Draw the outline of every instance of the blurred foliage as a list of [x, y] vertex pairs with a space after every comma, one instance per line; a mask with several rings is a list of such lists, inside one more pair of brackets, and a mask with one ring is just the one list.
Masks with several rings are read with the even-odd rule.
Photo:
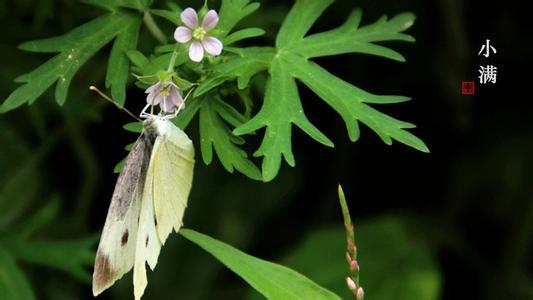
[[[361, 133], [370, 137], [356, 144], [345, 143], [345, 131], [336, 114], [304, 87], [298, 89], [308, 116], [336, 145], [334, 152], [309, 143], [300, 132], [294, 131], [293, 150], [299, 161], [297, 169], [281, 167], [278, 177], [267, 185], [238, 175], [228, 175], [216, 159], [209, 168], [197, 163], [194, 187], [185, 219], [186, 226], [209, 234], [255, 256], [289, 266], [343, 297], [347, 297], [345, 283], [344, 236], [334, 191], [339, 180], [344, 185], [354, 218], [361, 268], [361, 280], [369, 299], [387, 297], [389, 293], [414, 299], [532, 299], [533, 193], [532, 187], [533, 117], [520, 87], [527, 87], [519, 73], [532, 45], [528, 37], [525, 10], [509, 4], [453, 0], [400, 2], [365, 0], [355, 2], [371, 21], [385, 12], [394, 15], [409, 8], [419, 17], [411, 32], [419, 42], [399, 49], [410, 62], [406, 66], [369, 57], [324, 57], [316, 62], [368, 91], [397, 92], [411, 96], [415, 103], [387, 107], [386, 112], [423, 124], [417, 134], [424, 137], [434, 154], [425, 157], [399, 147], [385, 148], [363, 128]], [[92, 299], [87, 278], [90, 273], [97, 235], [102, 227], [115, 181], [112, 168], [125, 154], [122, 150], [137, 134], [126, 135], [120, 127], [132, 121], [87, 91], [89, 83], [104, 87], [109, 58], [99, 51], [75, 75], [64, 108], [57, 108], [52, 90], [43, 93], [41, 100], [0, 117], [0, 299]], [[24, 41], [60, 35], [106, 12], [74, 1], [56, 0], [0, 0], [0, 23], [5, 29], [0, 44], [0, 98], [5, 100], [16, 87], [12, 79], [37, 67], [49, 57], [39, 53], [24, 53], [15, 47]], [[145, 299], [241, 299], [255, 297], [241, 279], [177, 234], [164, 246], [156, 272], [152, 272]], [[499, 49], [495, 62], [506, 66], [498, 84], [469, 99], [458, 95], [459, 80], [477, 77], [475, 53], [488, 35]], [[290, 4], [274, 0], [261, 2], [261, 17], [246, 17], [240, 26], [265, 29], [265, 34], [257, 39], [264, 45], [271, 45]], [[336, 28], [355, 5], [350, 1], [337, 1], [314, 25], [310, 34]], [[131, 275], [127, 275], [100, 299], [130, 299], [132, 290]], [[143, 107], [143, 93], [128, 88], [128, 108], [137, 112]], [[154, 40], [142, 29], [137, 44], [143, 54], [155, 47]], [[261, 96], [268, 79], [263, 73], [245, 93]], [[191, 114], [185, 121], [194, 140], [199, 141], [199, 127]], [[232, 94], [234, 107], [245, 107], [245, 95]], [[183, 0], [183, 6], [196, 6], [197, 2]], [[375, 72], [376, 67], [386, 66], [389, 72]], [[250, 136], [250, 144], [261, 143], [258, 137]], [[155, 1], [156, 7], [167, 7], [166, 1]], [[172, 22], [161, 22], [162, 27], [171, 30]], [[248, 143], [241, 148], [249, 153], [252, 149]], [[110, 45], [102, 47], [104, 53], [111, 50]], [[257, 112], [259, 105], [247, 108]]]

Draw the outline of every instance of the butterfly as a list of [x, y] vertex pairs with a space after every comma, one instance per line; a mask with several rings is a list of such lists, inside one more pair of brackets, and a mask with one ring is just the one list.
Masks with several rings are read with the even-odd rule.
[[182, 220], [192, 183], [194, 163], [194, 148], [192, 142], [184, 132], [173, 124], [168, 116], [140, 114], [146, 118], [143, 122], [143, 130], [127, 157], [117, 180], [96, 255], [93, 277], [93, 294], [96, 296], [112, 285], [133, 267], [134, 295], [136, 300], [141, 298], [147, 285], [146, 262], [153, 271], [156, 266], [160, 251], [171, 231], [178, 232], [182, 225]]

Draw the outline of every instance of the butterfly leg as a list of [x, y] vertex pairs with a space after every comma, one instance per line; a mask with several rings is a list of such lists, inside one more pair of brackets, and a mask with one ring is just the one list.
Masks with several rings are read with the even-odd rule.
[[146, 113], [146, 111], [150, 106], [150, 104], [147, 104], [143, 109], [140, 114], [139, 117], [142, 118], [146, 118], [152, 114]]

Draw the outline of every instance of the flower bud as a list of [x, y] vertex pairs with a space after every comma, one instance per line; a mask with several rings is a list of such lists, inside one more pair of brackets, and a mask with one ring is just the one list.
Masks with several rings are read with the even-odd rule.
[[352, 259], [350, 254], [351, 253], [347, 252], [345, 254], [346, 261], [347, 259], [348, 264], [351, 264]]
[[357, 272], [358, 274], [359, 270], [359, 266], [357, 260], [352, 260], [350, 263], [350, 268], [353, 272]]
[[347, 245], [348, 251], [353, 255], [356, 251], [356, 247], [353, 242], [352, 240], [348, 240]]
[[364, 291], [362, 287], [360, 287], [357, 289], [356, 296], [357, 300], [362, 300], [364, 297]]
[[356, 287], [356, 284], [355, 283], [351, 277], [348, 277], [347, 276], [346, 281], [348, 287], [351, 291], [355, 291]]

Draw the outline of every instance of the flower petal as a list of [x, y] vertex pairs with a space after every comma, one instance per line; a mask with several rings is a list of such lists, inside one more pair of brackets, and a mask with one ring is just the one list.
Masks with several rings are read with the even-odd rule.
[[222, 42], [216, 38], [207, 36], [202, 40], [202, 44], [206, 51], [208, 53], [213, 56], [217, 56], [220, 55], [222, 50], [223, 46]]
[[177, 107], [178, 106], [182, 105], [182, 104], [184, 101], [180, 93], [177, 89], [172, 89], [169, 95], [170, 102], [174, 104], [173, 105]]
[[154, 105], [159, 105], [163, 97], [159, 94], [152, 93], [148, 95], [147, 100], [147, 104]]
[[202, 28], [206, 31], [208, 31], [212, 29], [218, 24], [219, 18], [219, 17], [216, 11], [214, 10], [209, 10], [205, 16], [204, 17], [202, 23]]
[[165, 96], [160, 104], [161, 111], [162, 110], [168, 113], [174, 112], [175, 106], [176, 105], [172, 103], [171, 99], [172, 98], [167, 96], [166, 98]]
[[174, 33], [174, 37], [177, 42], [181, 43], [185, 43], [192, 39], [192, 32], [189, 28], [182, 26], [178, 27], [177, 27]]
[[157, 92], [160, 88], [160, 83], [158, 82], [154, 84], [149, 87], [145, 90], [145, 93], [152, 93]]
[[204, 49], [201, 43], [197, 41], [195, 41], [191, 43], [189, 50], [189, 56], [191, 60], [195, 62], [199, 62], [203, 59], [204, 53]]
[[191, 29], [195, 29], [198, 25], [198, 16], [195, 10], [191, 8], [187, 8], [180, 14], [182, 23]]

